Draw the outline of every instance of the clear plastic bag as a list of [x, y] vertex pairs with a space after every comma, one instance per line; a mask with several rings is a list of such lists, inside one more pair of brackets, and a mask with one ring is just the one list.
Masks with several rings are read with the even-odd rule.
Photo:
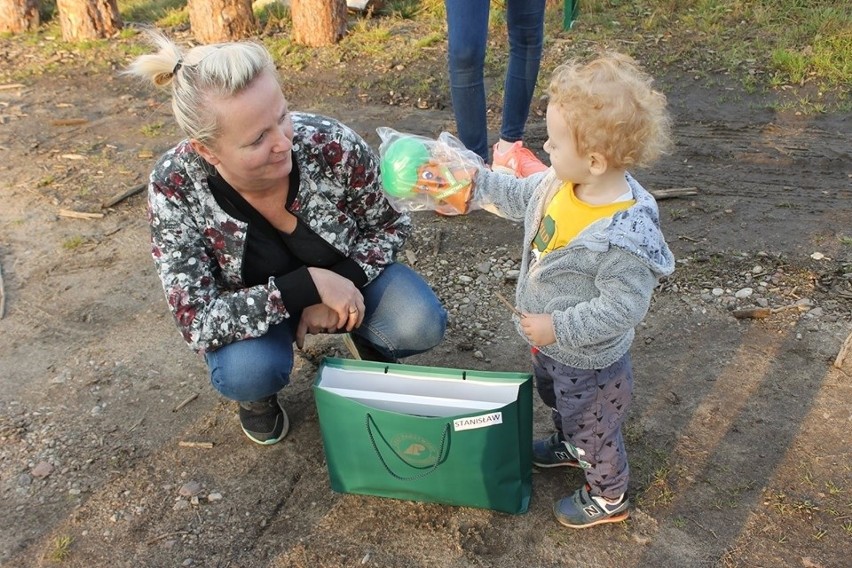
[[466, 148], [457, 138], [446, 132], [442, 132], [437, 140], [417, 135], [402, 133], [387, 127], [379, 127], [377, 132], [382, 141], [379, 148], [383, 189], [391, 205], [399, 211], [412, 211], [433, 210], [444, 215], [463, 215], [477, 207], [472, 203], [473, 185], [477, 171], [486, 166], [481, 157]]

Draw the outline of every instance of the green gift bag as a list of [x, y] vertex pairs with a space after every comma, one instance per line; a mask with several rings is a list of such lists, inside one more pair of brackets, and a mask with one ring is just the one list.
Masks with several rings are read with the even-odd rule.
[[529, 374], [478, 371], [324, 358], [313, 386], [332, 490], [342, 492], [491, 509], [515, 514], [527, 512], [531, 495], [532, 459], [532, 379]]

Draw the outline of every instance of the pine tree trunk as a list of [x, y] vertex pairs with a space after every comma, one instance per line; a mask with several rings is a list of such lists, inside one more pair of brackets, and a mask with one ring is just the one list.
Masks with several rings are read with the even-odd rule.
[[106, 38], [113, 35], [123, 27], [116, 0], [57, 0], [57, 8], [59, 15], [63, 39], [67, 41], [77, 41]]
[[38, 27], [39, 23], [38, 0], [0, 0], [0, 33], [17, 33], [29, 31], [33, 31]]
[[319, 46], [332, 45], [342, 38], [347, 28], [347, 7], [346, 0], [291, 0], [291, 12], [293, 32], [293, 40], [297, 43], [308, 46]]
[[257, 25], [252, 8], [252, 0], [189, 0], [188, 5], [191, 29], [194, 37], [198, 42], [205, 44], [237, 40], [249, 37], [256, 33]]

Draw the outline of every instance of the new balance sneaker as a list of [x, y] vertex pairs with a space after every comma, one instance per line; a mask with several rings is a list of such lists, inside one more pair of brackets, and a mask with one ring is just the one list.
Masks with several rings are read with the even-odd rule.
[[242, 429], [246, 436], [254, 442], [263, 445], [273, 445], [285, 437], [289, 429], [289, 423], [288, 416], [279, 403], [276, 394], [258, 401], [239, 403], [239, 418]]
[[558, 432], [553, 434], [548, 438], [537, 440], [533, 442], [533, 464], [538, 467], [546, 468], [563, 467], [569, 467], [582, 468], [582, 465], [570, 450], [567, 442], [561, 440]]
[[343, 337], [344, 344], [354, 359], [361, 360], [381, 362], [392, 363], [399, 363], [398, 359], [386, 356], [378, 351], [373, 345], [356, 335], [347, 332]]
[[571, 495], [558, 501], [554, 505], [553, 510], [557, 520], [560, 524], [572, 528], [588, 528], [599, 524], [619, 522], [629, 518], [629, 502], [625, 493], [617, 501], [611, 501], [605, 498], [590, 495], [590, 486], [586, 484]]
[[547, 166], [533, 154], [533, 152], [523, 146], [522, 141], [515, 141], [507, 151], [503, 152], [498, 151], [499, 142], [493, 146], [492, 170], [498, 172], [512, 174], [519, 178], [523, 178], [546, 170]]

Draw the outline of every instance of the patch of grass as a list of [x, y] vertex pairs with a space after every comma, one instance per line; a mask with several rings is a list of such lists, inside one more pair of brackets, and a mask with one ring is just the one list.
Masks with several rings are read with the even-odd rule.
[[846, 236], [840, 236], [839, 239], [840, 243], [846, 246], [852, 246], [852, 237]]
[[63, 249], [70, 251], [74, 250], [86, 243], [86, 238], [81, 235], [75, 235], [64, 240], [61, 245]]
[[140, 130], [143, 135], [147, 137], [154, 137], [158, 135], [164, 126], [163, 122], [152, 123], [143, 125]]
[[45, 555], [46, 559], [53, 562], [62, 562], [69, 558], [70, 554], [70, 547], [73, 542], [73, 538], [67, 535], [61, 535], [54, 539]]
[[[849, 86], [852, 82], [852, 15], [845, 0], [826, 0], [819, 2], [796, 0], [731, 0], [727, 2], [712, 0], [585, 0], [580, 7], [580, 16], [570, 35], [581, 41], [588, 41], [629, 52], [652, 69], [661, 64], [678, 66], [698, 74], [723, 71], [740, 78], [746, 88], [753, 90], [762, 83], [770, 87], [815, 85], [833, 96], [835, 106], [849, 99]], [[807, 112], [817, 112], [812, 106], [804, 105], [795, 109]]]
[[186, 0], [120, 0], [118, 3], [120, 13], [122, 18], [125, 22], [156, 23], [159, 25], [166, 25], [163, 21], [169, 14], [181, 11], [186, 12]]

